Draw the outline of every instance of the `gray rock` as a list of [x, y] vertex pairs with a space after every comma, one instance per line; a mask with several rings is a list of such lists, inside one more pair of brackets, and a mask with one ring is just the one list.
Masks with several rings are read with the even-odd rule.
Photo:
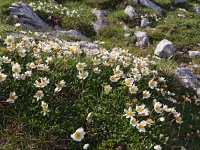
[[132, 6], [128, 5], [124, 11], [124, 13], [128, 15], [130, 18], [131, 19], [135, 18], [137, 15], [137, 14], [133, 8]]
[[197, 88], [199, 87], [199, 83], [196, 75], [195, 75], [191, 72], [192, 71], [184, 67], [179, 67], [175, 70], [175, 74], [177, 77], [185, 87]]
[[141, 21], [141, 25], [139, 26], [143, 27], [147, 27], [149, 24], [149, 20], [146, 18], [142, 18]]
[[73, 38], [86, 41], [90, 41], [90, 39], [85, 36], [78, 31], [76, 30], [71, 30], [67, 31], [55, 31], [55, 34], [61, 35], [65, 35], [65, 34], [71, 38]]
[[194, 11], [198, 14], [200, 14], [200, 6], [195, 5], [194, 7]]
[[154, 3], [149, 0], [139, 0], [139, 3], [145, 6], [155, 10], [156, 11], [161, 12], [166, 11], [164, 9]]
[[176, 0], [175, 3], [176, 4], [187, 2], [187, 0]]
[[97, 10], [96, 8], [92, 10], [92, 12], [97, 18], [97, 20], [92, 22], [92, 24], [94, 28], [94, 29], [97, 33], [99, 30], [107, 25], [106, 16], [107, 16], [109, 12], [104, 10]]
[[12, 3], [10, 7], [9, 8], [10, 12], [10, 16], [18, 22], [21, 23], [22, 28], [24, 28], [30, 30], [48, 30], [52, 28], [40, 18], [39, 18], [37, 14], [33, 12], [31, 8], [25, 3], [20, 2], [18, 3]]
[[161, 58], [167, 58], [171, 56], [175, 51], [175, 49], [172, 43], [172, 42], [169, 41], [165, 39], [161, 41], [160, 42], [157, 46], [155, 51], [154, 54]]
[[79, 44], [81, 49], [98, 49], [99, 45], [97, 44], [86, 41], [80, 41]]
[[189, 56], [192, 57], [200, 57], [200, 51], [189, 51]]
[[148, 32], [135, 31], [137, 32], [134, 32], [135, 35], [137, 39], [137, 42], [135, 44], [137, 47], [148, 46], [150, 45], [149, 39], [147, 33]]

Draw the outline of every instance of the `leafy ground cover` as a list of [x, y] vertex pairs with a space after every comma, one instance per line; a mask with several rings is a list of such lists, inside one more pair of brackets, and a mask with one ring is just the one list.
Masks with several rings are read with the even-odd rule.
[[[134, 46], [134, 36], [124, 39], [124, 30], [121, 22], [128, 24], [134, 32], [134, 27], [140, 25], [139, 18], [131, 21], [123, 12], [125, 7], [130, 1], [99, 0], [95, 1], [57, 1], [58, 10], [48, 3], [43, 2], [42, 5], [49, 6], [48, 11], [42, 8], [38, 9], [40, 2], [36, 1], [25, 1], [31, 3], [36, 3], [35, 11], [46, 21], [50, 23], [48, 19], [49, 15], [56, 14], [59, 18], [59, 25], [66, 29], [78, 29], [94, 40], [98, 40], [100, 45], [99, 49], [82, 49], [79, 42], [71, 42], [56, 39], [50, 40], [33, 32], [26, 32], [22, 38], [15, 38], [8, 33], [21, 31], [20, 27], [16, 27], [7, 15], [7, 8], [12, 1], [2, 1], [0, 11], [3, 15], [0, 26], [1, 39], [0, 44], [0, 85], [1, 115], [0, 149], [84, 149], [89, 144], [88, 149], [159, 149], [160, 145], [163, 149], [178, 148], [199, 150], [200, 126], [198, 93], [192, 89], [183, 88], [173, 75], [172, 70], [181, 63], [175, 57], [170, 60], [157, 60], [151, 56], [157, 43], [165, 37], [174, 42], [176, 48], [180, 50], [197, 49], [199, 24], [199, 16], [193, 12], [186, 13], [184, 18], [178, 17], [179, 9], [170, 7], [171, 1], [154, 1], [167, 9], [166, 14], [159, 14], [149, 9], [135, 4], [136, 11], [141, 15], [149, 14], [151, 22], [150, 27], [141, 30], [148, 31], [152, 46], [139, 49]], [[90, 11], [95, 7], [111, 11], [107, 18], [108, 26], [97, 34], [92, 30], [91, 23], [95, 18]], [[195, 1], [190, 2], [179, 6], [191, 11]], [[197, 65], [199, 60], [193, 60]]]

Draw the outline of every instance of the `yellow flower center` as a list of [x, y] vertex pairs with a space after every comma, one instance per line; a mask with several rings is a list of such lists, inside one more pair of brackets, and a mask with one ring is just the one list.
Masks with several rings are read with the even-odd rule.
[[74, 134], [75, 137], [78, 138], [82, 135], [81, 134], [79, 131], [76, 131]]
[[8, 38], [7, 41], [8, 43], [12, 43], [13, 40], [10, 38]]
[[143, 108], [142, 107], [138, 107], [137, 111], [140, 112], [144, 111], [143, 110]]
[[135, 119], [131, 119], [131, 123], [134, 124], [136, 123], [136, 119], [134, 118]]
[[14, 69], [13, 67], [13, 72], [18, 72], [19, 70], [19, 69], [15, 67]]
[[154, 123], [152, 119], [147, 119], [147, 123], [150, 124]]
[[160, 110], [160, 106], [156, 106], [155, 109], [156, 110]]
[[127, 113], [127, 115], [132, 115], [133, 114], [132, 110], [129, 110]]
[[139, 124], [138, 127], [139, 128], [144, 128], [144, 125], [143, 124]]
[[16, 99], [15, 95], [11, 95], [10, 98], [10, 99], [15, 100]]
[[3, 78], [2, 74], [1, 76], [0, 74], [0, 80], [4, 79]]

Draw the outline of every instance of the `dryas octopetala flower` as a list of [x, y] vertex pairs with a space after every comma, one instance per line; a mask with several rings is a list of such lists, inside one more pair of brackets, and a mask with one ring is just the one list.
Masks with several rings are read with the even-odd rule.
[[137, 127], [138, 121], [135, 119], [137, 118], [131, 117], [130, 122], [131, 125], [135, 127], [136, 125]]
[[134, 80], [133, 78], [126, 78], [124, 82], [125, 85], [129, 87], [133, 84]]
[[7, 77], [8, 76], [0, 72], [0, 83], [6, 80]]
[[123, 115], [127, 117], [125, 118], [130, 118], [134, 116], [135, 115], [135, 111], [134, 113], [131, 107], [129, 107], [127, 111], [127, 109], [124, 109], [124, 112], [127, 114]]
[[15, 101], [18, 97], [15, 92], [11, 92], [8, 99], [5, 101], [11, 103], [15, 103]]
[[152, 79], [153, 80], [150, 80], [148, 84], [151, 89], [153, 89], [157, 87], [157, 82]]
[[12, 45], [14, 42], [14, 37], [12, 35], [8, 35], [10, 36], [6, 36], [8, 37], [6, 38], [4, 43], [8, 45]]
[[142, 68], [141, 71], [142, 75], [146, 76], [150, 74], [150, 72], [148, 68]]
[[34, 87], [41, 88], [45, 88], [43, 87], [47, 86], [48, 82], [49, 84], [49, 79], [45, 78], [47, 77], [41, 78], [40, 76], [40, 83], [37, 79], [34, 84], [36, 86]]
[[43, 98], [44, 94], [42, 90], [39, 90], [39, 92], [38, 90], [34, 96], [35, 99], [36, 97], [37, 101]]
[[79, 79], [83, 79], [83, 80], [87, 78], [89, 74], [87, 71], [79, 71], [78, 77]]
[[72, 137], [74, 141], [81, 141], [84, 137], [85, 133], [83, 128], [81, 128], [83, 127], [79, 128], [74, 132], [76, 133], [71, 134], [71, 139]]
[[104, 88], [104, 90], [105, 94], [111, 93], [110, 92], [112, 89], [113, 88], [109, 85], [105, 85]]
[[83, 149], [88, 149], [89, 145], [90, 144], [84, 144]]
[[155, 102], [154, 105], [154, 109], [156, 113], [161, 113], [163, 109], [162, 108], [162, 104], [159, 102]]
[[91, 112], [86, 116], [86, 120], [89, 122], [93, 121], [92, 120], [92, 112]]
[[162, 147], [159, 145], [155, 145], [154, 148], [154, 150], [162, 150]]
[[141, 122], [137, 124], [136, 128], [137, 128], [139, 132], [146, 132], [145, 126], [147, 125], [146, 121], [142, 120], [144, 121], [141, 121]]
[[49, 111], [48, 104], [46, 102], [42, 101], [41, 102], [41, 106], [43, 110], [42, 111], [43, 115], [46, 116], [50, 110]]
[[174, 115], [176, 122], [176, 123], [180, 124], [183, 123], [182, 118], [179, 116], [182, 114], [178, 113]]
[[19, 74], [21, 72], [21, 68], [19, 64], [17, 63], [16, 63], [12, 65], [12, 69], [13, 73]]
[[138, 87], [135, 85], [133, 85], [129, 87], [129, 90], [131, 94], [136, 94], [138, 90]]
[[2, 56], [1, 59], [2, 62], [7, 64], [11, 62], [11, 58], [10, 60], [7, 56]]
[[63, 80], [60, 81], [60, 82], [56, 84], [55, 92], [58, 92], [62, 90], [62, 88], [66, 86], [65, 83], [67, 83]]
[[147, 125], [151, 126], [154, 122], [151, 118], [148, 118], [146, 121]]
[[77, 70], [82, 71], [83, 71], [86, 66], [87, 66], [86, 63], [81, 63], [79, 62], [76, 66]]
[[110, 78], [110, 79], [112, 82], [116, 82], [120, 79], [118, 75], [112, 75]]
[[151, 96], [150, 92], [145, 90], [144, 92], [143, 90], [143, 99], [147, 99]]

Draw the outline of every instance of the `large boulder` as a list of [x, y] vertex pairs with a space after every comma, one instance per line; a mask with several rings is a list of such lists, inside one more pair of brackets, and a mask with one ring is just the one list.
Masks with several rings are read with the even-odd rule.
[[106, 16], [107, 16], [109, 12], [104, 10], [97, 10], [96, 8], [92, 10], [92, 13], [96, 16], [97, 20], [92, 22], [92, 24], [94, 28], [94, 29], [97, 33], [99, 30], [107, 25]]
[[138, 47], [149, 46], [150, 44], [149, 39], [147, 33], [148, 32], [135, 31], [137, 32], [134, 32], [135, 35], [137, 39], [137, 42], [134, 44]]
[[139, 0], [139, 3], [143, 5], [152, 9], [161, 13], [161, 12], [166, 11], [164, 9], [154, 3], [149, 0]]
[[130, 19], [134, 19], [137, 15], [137, 14], [133, 8], [132, 6], [128, 5], [124, 11], [124, 13], [128, 15], [130, 18]]
[[171, 56], [175, 51], [175, 49], [172, 43], [172, 42], [169, 41], [165, 39], [161, 40], [163, 41], [159, 41], [161, 42], [158, 44], [154, 53], [155, 55], [161, 58], [167, 58]]
[[197, 76], [192, 73], [191, 70], [188, 69], [184, 67], [179, 67], [175, 70], [175, 74], [176, 76], [181, 82], [184, 86], [190, 88], [188, 87], [195, 89], [197, 89], [200, 85], [198, 81]]
[[33, 12], [31, 8], [30, 8], [28, 4], [21, 2], [18, 3], [12, 3], [10, 7], [9, 8], [10, 12], [10, 16], [15, 20], [20, 23], [21, 23], [22, 28], [24, 28], [30, 30], [48, 30], [52, 28], [40, 18], [39, 18], [37, 14]]

